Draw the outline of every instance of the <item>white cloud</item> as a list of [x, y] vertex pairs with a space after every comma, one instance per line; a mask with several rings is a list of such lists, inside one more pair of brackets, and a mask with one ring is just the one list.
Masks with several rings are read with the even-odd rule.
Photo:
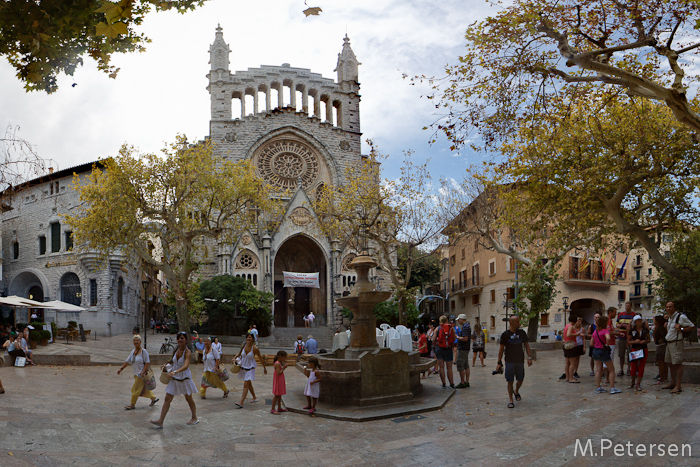
[[21, 136], [35, 144], [41, 156], [54, 159], [65, 168], [115, 154], [125, 141], [147, 151], [157, 151], [178, 132], [186, 133], [191, 140], [208, 135], [209, 97], [207, 90], [208, 52], [218, 22], [224, 29], [224, 36], [231, 48], [231, 70], [286, 63], [335, 78], [334, 68], [347, 30], [354, 51], [360, 61], [361, 103], [361, 122], [364, 136], [373, 138], [383, 152], [393, 155], [384, 165], [388, 176], [396, 175], [402, 159], [402, 150], [415, 149], [415, 160], [425, 160], [432, 154], [432, 169], [437, 176], [463, 169], [463, 163], [439, 155], [447, 144], [443, 138], [434, 146], [427, 145], [432, 133], [421, 129], [436, 119], [434, 103], [420, 97], [430, 91], [426, 85], [411, 86], [401, 75], [442, 75], [445, 64], [455, 62], [464, 44], [464, 31], [469, 23], [485, 14], [483, 2], [447, 0], [440, 3], [420, 1], [390, 1], [378, 3], [370, 0], [315, 2], [325, 10], [319, 17], [304, 17], [303, 2], [212, 0], [199, 10], [183, 15], [172, 13], [152, 14], [144, 21], [143, 30], [152, 40], [145, 53], [116, 56], [112, 63], [122, 69], [115, 81], [98, 71], [90, 59], [71, 77], [61, 77], [59, 91], [52, 95], [25, 92], [12, 67], [3, 59], [0, 63], [0, 125], [20, 125]]

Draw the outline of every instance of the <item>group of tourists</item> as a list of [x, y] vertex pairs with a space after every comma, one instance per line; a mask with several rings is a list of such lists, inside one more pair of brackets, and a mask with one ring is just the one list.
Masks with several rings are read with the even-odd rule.
[[[595, 394], [609, 392], [601, 386], [606, 378], [610, 387], [609, 394], [617, 394], [622, 391], [616, 387], [616, 377], [631, 376], [629, 389], [642, 390], [642, 382], [649, 353], [648, 345], [653, 339], [656, 346], [655, 360], [659, 368], [656, 384], [666, 384], [661, 388], [670, 390], [670, 394], [679, 394], [682, 390], [683, 339], [696, 329], [686, 315], [677, 311], [673, 301], [666, 303], [666, 314], [655, 317], [653, 331], [639, 313], [634, 313], [630, 302], [625, 303], [625, 309], [618, 315], [616, 307], [609, 307], [605, 315], [595, 314], [593, 323], [584, 332], [581, 317], [571, 317], [563, 332], [565, 364], [565, 373], [559, 378], [570, 383], [579, 383], [578, 368], [580, 356], [585, 354], [585, 342], [589, 342], [589, 351], [591, 370], [590, 376], [594, 376], [596, 384]], [[619, 357], [620, 369], [617, 373], [614, 358], [615, 354]], [[671, 382], [667, 381], [668, 366], [670, 366]], [[625, 362], [628, 362], [628, 370], [625, 374]]]
[[[165, 389], [165, 397], [159, 419], [149, 421], [157, 428], [162, 428], [166, 415], [175, 396], [183, 395], [190, 408], [192, 416], [186, 425], [195, 425], [199, 423], [193, 394], [198, 393], [205, 400], [208, 387], [222, 389], [224, 398], [228, 397], [230, 391], [224, 383], [228, 378], [228, 372], [221, 364], [222, 350], [218, 339], [204, 338], [197, 338], [197, 342], [202, 341], [204, 347], [201, 352], [204, 367], [199, 390], [195, 384], [190, 367], [192, 353], [188, 346], [188, 338], [186, 332], [178, 332], [176, 337], [177, 348], [171, 359], [163, 368], [169, 380]], [[161, 400], [154, 395], [155, 379], [151, 370], [149, 354], [142, 346], [141, 336], [137, 335], [133, 337], [134, 348], [117, 373], [120, 374], [128, 365], [132, 366], [134, 378], [130, 402], [124, 409], [133, 410], [139, 397], [150, 399], [149, 406], [153, 406]], [[242, 409], [249, 393], [251, 397], [250, 403], [258, 402], [253, 385], [257, 366], [256, 356], [262, 363], [264, 374], [267, 374], [265, 360], [255, 342], [255, 334], [247, 333], [244, 345], [231, 361], [237, 368], [239, 379], [243, 380], [243, 387], [240, 401], [235, 403], [235, 408]], [[284, 372], [287, 367], [287, 352], [280, 350], [275, 357], [273, 367], [273, 401], [271, 413], [277, 415], [288, 410], [282, 406], [282, 397], [287, 393]], [[308, 360], [305, 370], [307, 382], [304, 394], [307, 398], [306, 410], [311, 414], [315, 413], [321, 381], [319, 360], [312, 356]]]
[[[481, 367], [485, 366], [484, 361], [486, 354], [485, 350], [486, 340], [484, 332], [478, 320], [473, 332], [465, 314], [460, 314], [454, 322], [450, 323], [446, 315], [440, 316], [438, 327], [432, 321], [426, 331], [420, 328], [418, 340], [418, 351], [423, 358], [436, 358], [437, 362], [434, 368], [423, 373], [422, 377], [427, 378], [432, 373], [439, 373], [443, 387], [447, 387], [448, 381], [451, 388], [460, 389], [469, 387], [470, 367], [468, 362], [470, 349], [473, 351], [472, 366], [475, 365], [477, 356], [480, 357]], [[461, 381], [455, 386], [452, 366], [453, 362], [456, 366]]]
[[2, 347], [10, 357], [16, 358], [21, 357], [26, 358], [26, 364], [35, 365], [32, 356], [33, 353], [28, 344], [29, 338], [29, 326], [26, 326], [23, 331], [20, 332], [12, 331], [9, 325], [4, 327], [2, 332], [4, 340]]

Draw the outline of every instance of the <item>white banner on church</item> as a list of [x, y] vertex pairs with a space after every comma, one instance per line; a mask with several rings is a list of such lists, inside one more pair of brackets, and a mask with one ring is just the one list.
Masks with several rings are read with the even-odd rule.
[[283, 271], [284, 277], [284, 287], [297, 287], [316, 288], [320, 288], [319, 283], [319, 273], [299, 273]]

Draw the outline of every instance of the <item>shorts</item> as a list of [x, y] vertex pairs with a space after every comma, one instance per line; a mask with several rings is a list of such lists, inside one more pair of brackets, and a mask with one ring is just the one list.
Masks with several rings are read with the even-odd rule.
[[452, 348], [448, 348], [436, 347], [435, 349], [435, 353], [436, 357], [438, 360], [442, 360], [446, 362], [453, 362], [453, 352]]
[[468, 361], [469, 355], [469, 350], [458, 349], [457, 353], [457, 357], [456, 361], [457, 369], [459, 372], [469, 369]]
[[474, 353], [480, 352], [484, 352], [485, 348], [486, 347], [475, 347], [472, 349]]
[[667, 342], [664, 361], [673, 365], [678, 365], [682, 364], [684, 360], [683, 356], [684, 344], [682, 340]]
[[617, 343], [618, 353], [618, 357], [623, 358], [627, 355], [627, 350], [626, 339], [618, 339], [618, 345]]
[[612, 352], [608, 353], [605, 348], [594, 348], [593, 351], [593, 359], [597, 361], [600, 361], [604, 363], [611, 361], [612, 357], [611, 359]]
[[664, 362], [667, 344], [665, 342], [664, 344], [660, 344], [656, 346], [656, 362]]
[[575, 349], [577, 350], [578, 354], [578, 356], [582, 356], [586, 354], [585, 353], [584, 346], [582, 345], [578, 346], [576, 346]]
[[570, 349], [564, 349], [564, 356], [567, 358], [575, 358], [579, 356], [579, 350], [576, 348], [578, 347], [574, 347]]
[[506, 361], [505, 364], [505, 377], [506, 381], [511, 382], [515, 380], [520, 381], [524, 381], [525, 367], [525, 363], [510, 363]]

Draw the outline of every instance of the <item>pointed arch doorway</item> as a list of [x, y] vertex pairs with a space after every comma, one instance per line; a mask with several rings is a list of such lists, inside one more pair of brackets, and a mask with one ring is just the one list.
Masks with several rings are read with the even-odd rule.
[[[275, 327], [304, 327], [303, 317], [310, 312], [315, 313], [317, 325], [325, 325], [326, 319], [327, 284], [327, 266], [325, 254], [315, 241], [306, 235], [296, 235], [285, 241], [277, 251], [274, 262], [274, 290], [275, 294], [274, 313]], [[319, 289], [298, 287], [292, 289], [283, 287], [283, 271], [306, 273], [319, 273]]]

